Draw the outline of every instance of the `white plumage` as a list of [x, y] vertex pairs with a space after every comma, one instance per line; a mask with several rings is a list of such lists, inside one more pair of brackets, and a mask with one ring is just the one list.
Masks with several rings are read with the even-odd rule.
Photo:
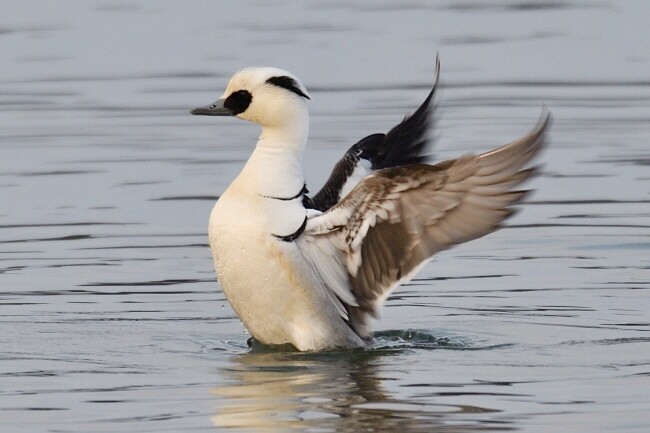
[[430, 117], [430, 105], [436, 85], [420, 108], [386, 134], [372, 134], [352, 146], [338, 164], [323, 189], [312, 198], [307, 197], [302, 170], [302, 153], [308, 137], [308, 92], [292, 74], [276, 68], [248, 68], [234, 75], [222, 97], [211, 105], [192, 110], [192, 114], [231, 115], [262, 125], [262, 133], [253, 153], [241, 172], [219, 199], [210, 216], [209, 237], [219, 281], [228, 300], [253, 337], [265, 344], [291, 344], [301, 351], [365, 346], [370, 338], [369, 320], [396, 286], [412, 277], [436, 252], [492, 232], [513, 212], [510, 206], [520, 201], [526, 191], [513, 190], [536, 171], [526, 167], [542, 146], [550, 116], [546, 114], [535, 129], [521, 139], [481, 155], [469, 155], [432, 165], [422, 163]]

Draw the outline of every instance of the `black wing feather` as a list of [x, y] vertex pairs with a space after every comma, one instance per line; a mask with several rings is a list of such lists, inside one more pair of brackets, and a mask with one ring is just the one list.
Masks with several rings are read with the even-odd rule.
[[396, 166], [423, 163], [427, 158], [426, 152], [429, 142], [427, 132], [431, 126], [432, 102], [439, 79], [440, 63], [437, 57], [436, 62], [436, 80], [428, 96], [416, 111], [386, 133], [378, 133], [367, 136], [349, 148], [341, 160], [337, 162], [329, 178], [321, 190], [312, 198], [305, 196], [303, 202], [306, 207], [325, 211], [335, 205], [341, 199], [340, 194], [343, 187], [361, 159], [369, 160], [373, 171]]

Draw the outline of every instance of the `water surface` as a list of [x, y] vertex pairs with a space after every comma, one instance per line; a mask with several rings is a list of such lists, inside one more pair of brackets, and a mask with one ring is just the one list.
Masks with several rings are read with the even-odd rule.
[[[151, 432], [222, 431], [245, 432], [477, 432], [525, 431], [646, 432], [650, 427], [650, 300], [650, 56], [649, 6], [643, 2], [518, 1], [478, 2], [261, 2], [97, 2], [3, 2], [0, 28], [0, 238], [0, 424], [6, 432]], [[189, 117], [188, 109], [214, 100], [233, 71], [257, 63], [287, 68], [302, 78], [312, 95], [311, 141], [306, 157], [306, 177], [314, 191], [346, 148], [365, 135], [389, 129], [421, 102], [432, 82], [437, 51], [443, 60], [435, 150], [437, 160], [491, 148], [520, 136], [534, 125], [544, 104], [554, 115], [550, 145], [543, 155], [544, 173], [530, 184], [536, 191], [505, 230], [441, 254], [387, 301], [372, 350], [313, 354], [247, 348], [245, 333], [215, 281], [206, 233], [209, 210], [249, 156], [259, 129], [237, 120]]]

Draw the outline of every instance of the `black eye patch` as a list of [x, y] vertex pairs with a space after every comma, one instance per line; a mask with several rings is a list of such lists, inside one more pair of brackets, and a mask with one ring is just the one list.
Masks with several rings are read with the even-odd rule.
[[286, 76], [275, 76], [277, 77], [272, 77], [266, 80], [267, 83], [286, 89], [298, 95], [307, 99], [310, 99], [308, 95], [303, 92], [300, 88], [297, 82], [293, 78]]
[[232, 93], [228, 96], [224, 102], [224, 107], [232, 111], [233, 115], [239, 114], [245, 111], [249, 106], [252, 101], [252, 94], [246, 90], [240, 90]]

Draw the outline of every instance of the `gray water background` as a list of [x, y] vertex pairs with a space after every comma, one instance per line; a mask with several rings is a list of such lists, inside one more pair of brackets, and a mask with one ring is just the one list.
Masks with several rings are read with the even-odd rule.
[[[0, 431], [12, 433], [55, 432], [497, 432], [650, 432], [650, 25], [650, 3], [642, 1], [367, 1], [269, 2], [96, 0], [83, 2], [0, 1]], [[554, 115], [549, 148], [541, 157], [545, 171], [529, 185], [536, 190], [505, 230], [443, 253], [389, 299], [378, 324], [378, 347], [371, 351], [309, 354], [249, 350], [244, 331], [215, 282], [206, 234], [209, 210], [249, 156], [259, 129], [241, 120], [190, 117], [188, 110], [219, 97], [231, 73], [250, 64], [283, 67], [300, 76], [311, 93], [311, 139], [305, 159], [308, 184], [315, 192], [344, 150], [366, 134], [388, 130], [421, 102], [433, 81], [436, 52], [443, 59], [435, 149], [436, 160], [491, 148], [528, 132], [546, 105]]]

